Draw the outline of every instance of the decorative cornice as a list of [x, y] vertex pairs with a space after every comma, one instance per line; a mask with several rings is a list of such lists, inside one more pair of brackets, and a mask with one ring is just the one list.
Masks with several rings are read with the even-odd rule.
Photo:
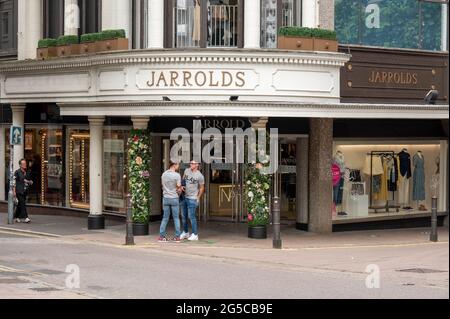
[[274, 103], [266, 102], [234, 102], [222, 101], [200, 102], [186, 102], [168, 101], [166, 102], [116, 102], [106, 103], [102, 102], [88, 103], [58, 103], [59, 106], [68, 108], [73, 107], [81, 108], [106, 107], [125, 107], [129, 110], [133, 108], [150, 108], [154, 107], [165, 108], [178, 108], [201, 107], [232, 107], [239, 108], [243, 107], [252, 108], [265, 108], [274, 109], [278, 108], [305, 109], [333, 109], [334, 111], [345, 110], [345, 111], [352, 110], [384, 110], [391, 111], [395, 110], [408, 111], [449, 111], [449, 105], [432, 105], [410, 104], [377, 104], [355, 103], [339, 103], [335, 104], [329, 103], [318, 104], [312, 103], [301, 103], [279, 102]]
[[197, 50], [142, 50], [122, 51], [107, 53], [100, 53], [89, 55], [59, 58], [55, 58], [47, 60], [31, 60], [0, 63], [0, 73], [43, 71], [88, 68], [111, 65], [158, 64], [197, 64], [206, 63], [245, 64], [291, 64], [306, 65], [329, 66], [341, 67], [349, 60], [350, 55], [340, 53], [297, 51], [269, 50], [247, 50], [243, 49], [225, 50], [217, 50], [209, 49]]

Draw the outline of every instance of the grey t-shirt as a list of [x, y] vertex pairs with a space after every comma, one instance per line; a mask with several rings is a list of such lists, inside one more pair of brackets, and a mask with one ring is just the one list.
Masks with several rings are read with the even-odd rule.
[[186, 184], [185, 197], [191, 199], [197, 199], [198, 193], [199, 193], [200, 185], [204, 185], [205, 183], [204, 177], [200, 171], [198, 170], [194, 172], [189, 168], [185, 170], [184, 174], [184, 178], [186, 182]]
[[162, 175], [161, 179], [163, 191], [163, 196], [166, 198], [175, 198], [175, 199], [179, 197], [179, 195], [177, 192], [177, 186], [181, 185], [181, 177], [179, 173], [170, 170], [166, 170]]

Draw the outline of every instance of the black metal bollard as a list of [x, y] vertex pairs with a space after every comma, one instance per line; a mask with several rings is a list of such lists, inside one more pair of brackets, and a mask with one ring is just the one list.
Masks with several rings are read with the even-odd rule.
[[272, 205], [271, 210], [272, 208], [273, 226], [273, 248], [277, 249], [281, 249], [282, 248], [282, 244], [280, 226], [280, 201], [279, 197], [273, 197], [272, 201]]
[[126, 245], [135, 245], [134, 240], [133, 228], [132, 213], [131, 196], [129, 193], [127, 196], [127, 206], [126, 225]]
[[437, 225], [437, 197], [433, 196], [435, 197], [432, 197], [431, 219], [431, 226], [430, 241], [435, 242], [439, 241], [438, 240]]

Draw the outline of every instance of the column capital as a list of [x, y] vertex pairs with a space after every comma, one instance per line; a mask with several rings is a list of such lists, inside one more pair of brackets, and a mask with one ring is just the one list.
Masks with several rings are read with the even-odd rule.
[[140, 129], [144, 130], [148, 128], [148, 124], [150, 120], [150, 117], [146, 116], [137, 116], [135, 117], [131, 117], [131, 119], [133, 123], [133, 128], [136, 129]]
[[255, 129], [265, 129], [268, 121], [268, 118], [266, 117], [257, 117], [253, 118], [249, 118], [250, 124], [251, 122], [251, 127]]
[[24, 103], [22, 104], [11, 104], [11, 109], [13, 112], [17, 112], [24, 111], [26, 107], [26, 104]]
[[104, 121], [105, 121], [105, 117], [103, 116], [89, 116], [88, 119], [90, 125], [103, 125]]

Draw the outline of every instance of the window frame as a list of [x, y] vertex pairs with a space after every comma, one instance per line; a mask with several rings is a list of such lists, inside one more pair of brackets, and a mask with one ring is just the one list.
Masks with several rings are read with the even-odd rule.
[[[7, 42], [12, 45], [5, 48], [0, 48], [0, 58], [13, 57], [18, 56], [18, 40], [17, 36], [18, 28], [18, 0], [2, 1], [7, 4], [9, 1], [12, 6], [12, 14], [9, 18], [13, 19], [10, 23], [8, 20], [8, 31], [7, 35], [11, 39]], [[2, 27], [0, 24], [0, 31]], [[0, 22], [4, 22], [1, 19]], [[1, 34], [0, 32], [0, 36], [2, 36]]]
[[[43, 37], [46, 38], [57, 38], [57, 36], [53, 36], [51, 35], [50, 24], [50, 19], [56, 18], [54, 17], [50, 17], [49, 11], [50, 7], [50, 2], [51, 0], [43, 0]], [[59, 3], [59, 8], [60, 14], [55, 21], [58, 26], [58, 30], [54, 30], [60, 35], [64, 35], [64, 19], [65, 11], [64, 0], [53, 0], [54, 1], [58, 3]]]
[[[176, 0], [171, 0], [166, 3], [164, 9], [165, 13], [164, 26], [164, 48], [174, 48], [174, 15], [173, 13], [176, 6]], [[209, 48], [207, 43], [208, 33], [208, 0], [201, 0], [201, 20], [200, 39], [200, 43], [199, 48]], [[237, 41], [237, 48], [243, 48], [244, 44], [244, 0], [238, 0], [238, 17], [237, 32], [238, 36]], [[180, 49], [185, 49], [182, 47], [177, 47]]]

